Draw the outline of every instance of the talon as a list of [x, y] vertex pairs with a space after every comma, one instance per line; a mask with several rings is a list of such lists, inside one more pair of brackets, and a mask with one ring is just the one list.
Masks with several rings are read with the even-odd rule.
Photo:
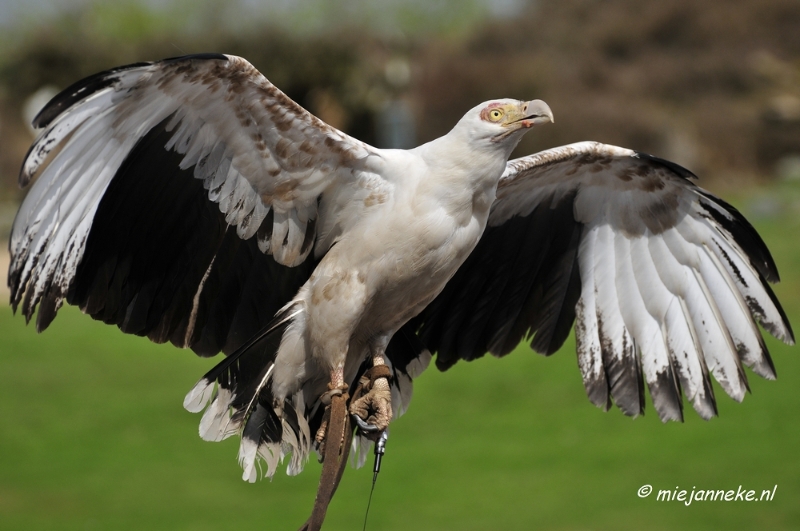
[[365, 434], [377, 432], [382, 430], [377, 426], [373, 424], [370, 424], [366, 422], [359, 416], [355, 414], [351, 413], [354, 421], [358, 426], [361, 431]]
[[359, 428], [362, 435], [373, 440], [387, 428], [392, 418], [391, 393], [389, 378], [391, 374], [385, 365], [372, 367], [362, 378], [361, 386], [368, 392], [350, 404], [350, 412]]

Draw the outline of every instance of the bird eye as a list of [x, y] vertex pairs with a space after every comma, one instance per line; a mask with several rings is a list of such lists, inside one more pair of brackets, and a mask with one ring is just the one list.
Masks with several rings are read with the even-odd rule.
[[501, 120], [505, 113], [502, 107], [487, 107], [482, 110], [480, 115], [482, 119], [488, 121], [496, 123]]

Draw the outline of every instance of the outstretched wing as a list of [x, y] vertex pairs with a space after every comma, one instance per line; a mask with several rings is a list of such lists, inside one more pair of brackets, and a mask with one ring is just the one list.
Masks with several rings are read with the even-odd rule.
[[30, 319], [38, 306], [37, 330], [46, 328], [65, 299], [98, 319], [119, 325], [124, 331], [192, 348], [204, 355], [231, 351], [265, 325], [308, 277], [313, 266], [312, 249], [318, 259], [332, 243], [330, 235], [345, 230], [340, 197], [357, 198], [386, 183], [365, 168], [377, 151], [318, 120], [282, 93], [241, 57], [207, 54], [125, 66], [92, 76], [71, 86], [54, 98], [36, 118], [33, 125], [43, 130], [24, 161], [19, 182], [24, 185], [45, 166], [17, 214], [11, 234], [9, 282], [12, 304]]
[[486, 231], [476, 249], [434, 302], [414, 322], [424, 343], [437, 354], [437, 366], [444, 371], [460, 359], [473, 360], [488, 351], [499, 356], [509, 353], [524, 338], [532, 335], [532, 349], [547, 355], [561, 347], [575, 322], [579, 366], [590, 401], [607, 410], [612, 400], [628, 415], [643, 413], [645, 381], [662, 421], [683, 419], [681, 391], [704, 419], [717, 414], [709, 373], [714, 376], [729, 395], [740, 402], [748, 385], [742, 363], [763, 377], [774, 379], [774, 367], [755, 322], [786, 343], [794, 342], [790, 324], [767, 282], [778, 282], [777, 269], [762, 239], [736, 209], [691, 183], [692, 173], [673, 163], [627, 149], [585, 141], [510, 161], [499, 186]]

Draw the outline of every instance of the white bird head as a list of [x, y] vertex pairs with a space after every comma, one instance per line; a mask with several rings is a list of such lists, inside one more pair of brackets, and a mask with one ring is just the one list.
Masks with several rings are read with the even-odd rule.
[[554, 122], [553, 113], [547, 104], [543, 100], [522, 101], [510, 99], [503, 99], [484, 102], [470, 110], [459, 122], [455, 128], [467, 130], [469, 137], [480, 142], [489, 142], [495, 145], [499, 144], [508, 149], [513, 149], [522, 137], [532, 126]]

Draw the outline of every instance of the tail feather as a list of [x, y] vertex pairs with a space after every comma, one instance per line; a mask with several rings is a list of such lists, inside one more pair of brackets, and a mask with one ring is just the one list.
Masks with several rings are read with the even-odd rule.
[[[199, 428], [200, 437], [209, 441], [221, 441], [239, 432], [241, 439], [238, 460], [243, 469], [243, 480], [254, 481], [262, 475], [273, 476], [278, 465], [287, 454], [293, 454], [287, 472], [291, 475], [299, 473], [307, 460], [310, 446], [310, 432], [302, 393], [298, 392], [282, 401], [274, 397], [271, 382], [274, 376], [275, 362], [282, 339], [290, 324], [302, 311], [297, 305], [291, 304], [283, 308], [270, 323], [205, 375], [186, 396], [183, 407], [192, 412], [200, 412], [205, 409]], [[265, 471], [261, 466], [263, 460]]]
[[215, 383], [213, 380], [209, 381], [204, 377], [189, 392], [184, 399], [183, 406], [187, 411], [194, 413], [198, 413], [202, 411], [215, 396]]
[[278, 430], [280, 426], [280, 420], [273, 408], [269, 405], [263, 405], [260, 400], [249, 416], [242, 432], [240, 448], [238, 457], [240, 466], [244, 469], [242, 479], [253, 483], [258, 479], [260, 472], [257, 468], [259, 457], [267, 463], [267, 475], [271, 475], [277, 467], [280, 457], [280, 439], [283, 433]]
[[[284, 451], [291, 452], [292, 457], [287, 468], [287, 475], [297, 475], [302, 471], [308, 459], [311, 443], [309, 424], [306, 417], [305, 404], [302, 392], [298, 392], [293, 397], [291, 405], [287, 402], [284, 408], [284, 440], [289, 439], [288, 448], [284, 448]], [[291, 434], [291, 438], [286, 436]]]
[[257, 479], [257, 473], [255, 469], [256, 457], [259, 447], [262, 431], [267, 419], [267, 409], [259, 405], [250, 416], [242, 432], [238, 456], [239, 463], [243, 470], [242, 480], [253, 482]]
[[[284, 458], [291, 455], [287, 470], [287, 475], [297, 475], [302, 471], [308, 459], [310, 447], [310, 435], [301, 393], [296, 393], [292, 399], [285, 399], [281, 407], [276, 405], [267, 388], [261, 391], [266, 400], [259, 399], [255, 408], [248, 418], [243, 429], [239, 455], [239, 462], [243, 469], [243, 479], [253, 482], [260, 476], [272, 477]], [[266, 466], [266, 471], [260, 467], [262, 460]]]
[[[324, 408], [318, 399], [320, 380], [317, 367], [309, 367], [307, 357], [301, 354], [305, 348], [305, 315], [300, 304], [292, 303], [281, 310], [272, 322], [228, 357], [208, 372], [187, 395], [183, 405], [190, 411], [199, 412], [206, 408], [198, 429], [203, 440], [220, 441], [237, 433], [241, 436], [238, 459], [243, 471], [243, 479], [252, 482], [263, 476], [272, 477], [280, 464], [288, 457], [287, 475], [296, 475], [303, 470], [312, 448], [317, 449], [312, 435], [320, 428]], [[403, 414], [411, 401], [412, 380], [423, 372], [431, 360], [431, 355], [414, 332], [413, 325], [407, 325], [397, 333], [387, 348], [386, 357], [393, 374], [390, 384], [395, 418]], [[356, 435], [353, 442], [354, 465], [362, 467], [373, 443], [367, 439]], [[350, 384], [353, 389], [368, 366], [366, 360], [358, 369]]]
[[253, 350], [263, 341], [267, 343], [261, 350], [269, 359], [269, 363], [274, 363], [276, 349], [271, 347], [276, 338], [279, 342], [284, 331], [291, 321], [298, 313], [293, 306], [287, 306], [279, 312], [273, 320], [260, 331], [209, 371], [204, 376], [185, 397], [183, 407], [191, 412], [196, 413], [202, 411], [215, 396], [215, 384], [228, 389], [235, 389], [238, 381], [249, 376], [247, 372], [243, 371], [239, 361], [243, 355]]
[[219, 442], [229, 437], [237, 432], [236, 428], [231, 427], [230, 404], [232, 397], [231, 391], [227, 389], [221, 388], [217, 391], [217, 395], [211, 404], [206, 410], [201, 420], [199, 429], [201, 438], [206, 441]]

